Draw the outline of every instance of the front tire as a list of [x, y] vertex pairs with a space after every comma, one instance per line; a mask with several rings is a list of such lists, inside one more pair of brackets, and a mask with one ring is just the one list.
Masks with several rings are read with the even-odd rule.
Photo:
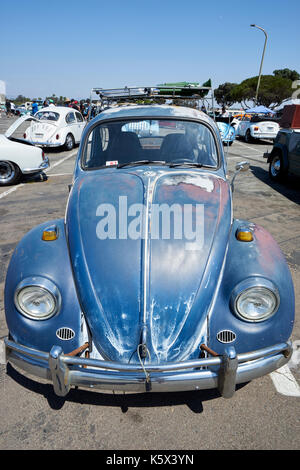
[[11, 162], [7, 161], [0, 161], [0, 186], [3, 186], [17, 184], [20, 180], [21, 176], [21, 172], [18, 166], [15, 164]]
[[73, 149], [75, 144], [75, 142], [74, 138], [72, 134], [68, 134], [66, 137], [65, 146], [66, 150], [70, 150], [69, 151]]

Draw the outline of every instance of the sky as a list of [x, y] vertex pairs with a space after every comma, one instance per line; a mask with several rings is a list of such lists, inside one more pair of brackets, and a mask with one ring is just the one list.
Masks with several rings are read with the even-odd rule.
[[265, 37], [262, 31], [249, 26], [254, 23], [268, 31], [268, 38], [262, 74], [271, 74], [275, 69], [288, 68], [300, 72], [300, 0], [252, 0], [247, 2], [240, 0], [149, 0], [145, 1], [129, 0], [50, 0], [0, 0], [0, 80], [6, 81], [6, 93], [11, 99], [20, 94], [33, 98], [55, 95], [78, 99], [89, 97], [92, 87], [110, 88], [128, 86], [154, 86], [160, 83], [181, 81], [204, 82], [210, 77], [214, 88], [225, 82], [239, 83], [245, 79], [258, 74]]

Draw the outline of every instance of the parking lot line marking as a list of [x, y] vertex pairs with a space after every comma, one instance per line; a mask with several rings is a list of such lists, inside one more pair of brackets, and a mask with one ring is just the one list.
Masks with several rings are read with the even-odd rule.
[[7, 196], [18, 189], [19, 188], [25, 185], [23, 184], [25, 183], [23, 183], [16, 186], [15, 186], [4, 192], [5, 193], [0, 194], [0, 199], [1, 199]]
[[236, 141], [236, 143], [243, 146], [247, 148], [255, 151], [259, 153], [261, 153], [261, 150], [258, 150], [243, 143], [238, 141]]
[[284, 366], [275, 371], [269, 374], [278, 393], [287, 396], [300, 397], [300, 387], [297, 382], [290, 370], [289, 366], [284, 364]]
[[73, 156], [76, 155], [77, 151], [76, 152], [72, 152], [72, 154], [66, 156], [57, 162], [52, 165], [46, 170], [45, 169], [45, 173], [47, 173], [57, 166], [58, 166]]
[[[26, 185], [23, 183], [20, 184], [12, 187], [6, 191], [0, 194], [0, 199], [4, 198], [5, 197], [24, 186]], [[72, 154], [68, 155], [57, 162], [55, 163], [50, 167], [46, 170], [43, 172], [47, 173], [55, 167], [59, 166], [61, 164], [65, 161], [72, 157], [72, 156], [76, 155], [77, 152], [73, 152]], [[48, 175], [51, 176], [53, 175]]]
[[[255, 160], [256, 161], [261, 161], [257, 158], [262, 157], [263, 157], [262, 153], [261, 155], [257, 155], [257, 156], [253, 154], [251, 155], [244, 155], [228, 154], [229, 159], [230, 158], [234, 158], [242, 160], [240, 159], [243, 158], [248, 158], [253, 160], [254, 158]], [[261, 162], [264, 163], [264, 162], [265, 161]]]
[[54, 174], [49, 174], [48, 177], [52, 177], [63, 176], [69, 175], [68, 176], [73, 175], [73, 173], [56, 173]]

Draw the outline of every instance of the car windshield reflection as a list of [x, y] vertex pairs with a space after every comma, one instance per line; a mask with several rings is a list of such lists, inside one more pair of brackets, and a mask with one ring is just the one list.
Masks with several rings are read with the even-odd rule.
[[131, 120], [103, 123], [93, 128], [87, 139], [82, 164], [84, 169], [94, 169], [112, 166], [120, 168], [133, 164], [165, 164], [171, 166], [187, 166], [216, 168], [218, 164], [218, 156], [215, 141], [212, 133], [208, 127], [200, 123], [181, 120], [154, 120]]

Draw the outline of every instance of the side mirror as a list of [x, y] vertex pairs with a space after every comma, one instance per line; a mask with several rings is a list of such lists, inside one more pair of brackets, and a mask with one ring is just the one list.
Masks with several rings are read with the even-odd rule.
[[236, 173], [240, 172], [240, 171], [244, 172], [249, 170], [250, 166], [250, 163], [247, 161], [243, 161], [236, 164]]
[[231, 183], [231, 188], [233, 193], [234, 189], [234, 181], [236, 177], [240, 172], [244, 172], [248, 171], [250, 167], [250, 163], [246, 161], [243, 161], [236, 164], [236, 171], [233, 176]]

